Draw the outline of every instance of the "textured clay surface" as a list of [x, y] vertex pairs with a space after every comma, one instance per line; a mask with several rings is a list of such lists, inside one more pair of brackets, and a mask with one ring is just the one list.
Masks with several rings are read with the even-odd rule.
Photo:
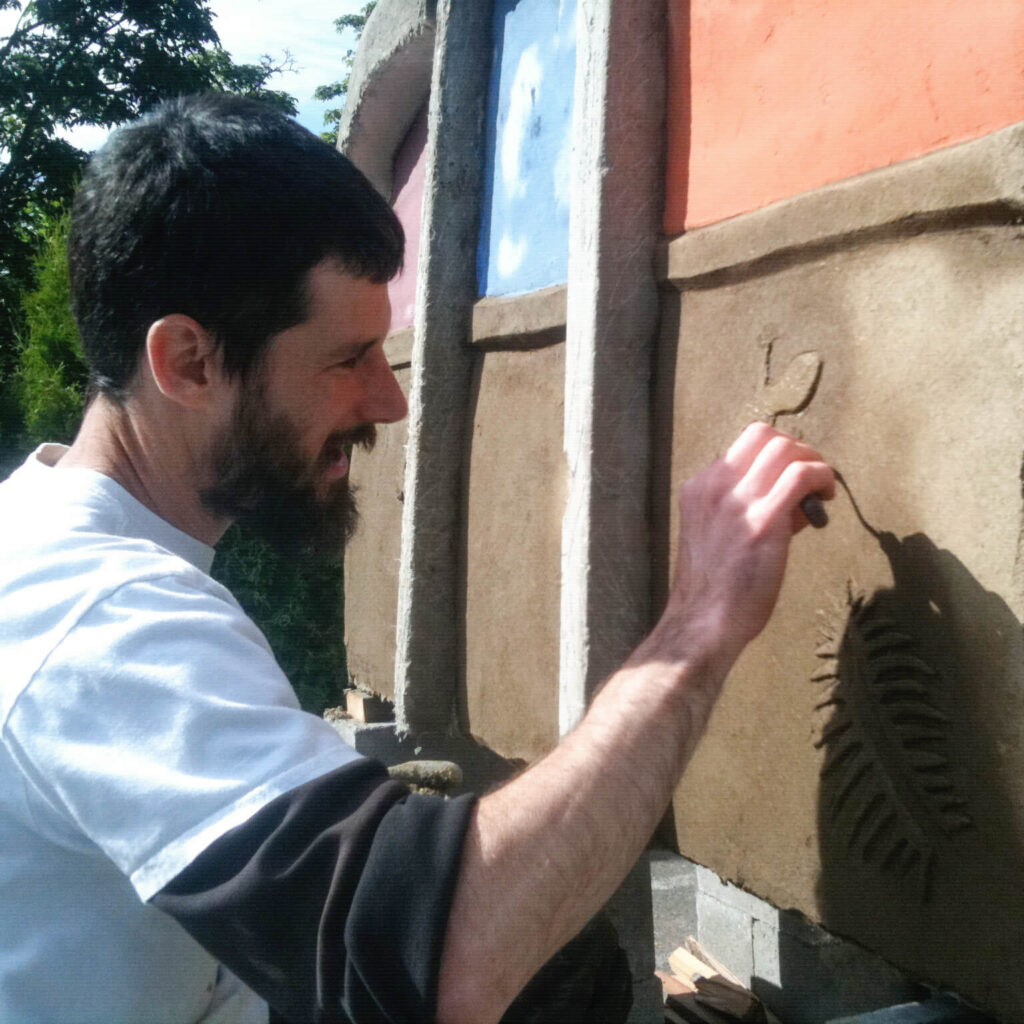
[[[358, 531], [347, 547], [345, 563], [345, 623], [349, 674], [361, 687], [394, 700], [395, 640], [407, 421], [394, 424], [379, 425], [376, 445], [371, 454], [358, 449], [353, 453], [350, 480], [355, 490], [360, 516]], [[400, 384], [408, 397], [409, 368], [395, 370]]]
[[561, 529], [565, 503], [566, 472], [562, 444], [565, 347], [561, 344], [530, 351], [491, 351], [479, 357], [472, 407], [472, 437], [468, 457], [465, 550], [465, 668], [460, 694], [460, 713], [470, 733], [503, 756], [531, 759], [547, 751], [558, 739], [558, 630], [559, 626]]
[[1019, 547], [1022, 523], [1021, 460], [1024, 441], [1024, 261], [1019, 226], [935, 231], [822, 253], [773, 273], [741, 275], [726, 285], [667, 296], [659, 382], [659, 480], [654, 499], [661, 521], [663, 587], [677, 523], [673, 493], [684, 478], [724, 451], [754, 409], [764, 414], [774, 381], [806, 379], [820, 361], [820, 376], [802, 413], [777, 416], [778, 425], [818, 446], [841, 472], [848, 486], [832, 504], [830, 526], [797, 537], [776, 617], [736, 667], [673, 806], [680, 851], [783, 908], [794, 907], [918, 976], [951, 986], [1007, 1020], [1024, 1020], [1024, 985], [1018, 962], [1024, 938], [1024, 652]]

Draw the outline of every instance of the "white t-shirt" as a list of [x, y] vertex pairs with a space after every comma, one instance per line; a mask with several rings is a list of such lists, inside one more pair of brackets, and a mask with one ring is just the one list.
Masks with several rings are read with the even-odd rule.
[[323, 720], [302, 712], [264, 637], [225, 589], [207, 576], [214, 551], [156, 516], [111, 479], [90, 470], [50, 468], [64, 452], [60, 446], [44, 445], [0, 487], [0, 985], [0, 1021], [117, 1024], [199, 1021], [229, 1024], [267, 1020], [267, 1006], [205, 952], [177, 923], [146, 903], [210, 844], [278, 796], [360, 757]]

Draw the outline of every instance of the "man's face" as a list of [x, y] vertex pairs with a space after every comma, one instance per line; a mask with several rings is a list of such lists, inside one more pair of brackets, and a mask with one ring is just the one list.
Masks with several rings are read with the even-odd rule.
[[339, 555], [356, 524], [355, 504], [347, 481], [349, 445], [373, 446], [375, 423], [393, 422], [406, 416], [406, 401], [382, 351], [382, 343], [391, 319], [386, 286], [350, 276], [326, 262], [309, 272], [309, 319], [274, 337], [259, 367], [239, 386], [230, 430], [213, 447], [211, 458], [214, 483], [201, 494], [209, 511], [245, 523], [277, 549], [291, 555], [306, 553], [329, 557]]

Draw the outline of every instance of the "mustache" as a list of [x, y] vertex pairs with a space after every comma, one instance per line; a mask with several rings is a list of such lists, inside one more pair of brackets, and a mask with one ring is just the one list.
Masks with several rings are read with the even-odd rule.
[[375, 425], [367, 423], [347, 431], [334, 433], [327, 439], [330, 446], [360, 447], [367, 451], [371, 451], [376, 444], [377, 432]]

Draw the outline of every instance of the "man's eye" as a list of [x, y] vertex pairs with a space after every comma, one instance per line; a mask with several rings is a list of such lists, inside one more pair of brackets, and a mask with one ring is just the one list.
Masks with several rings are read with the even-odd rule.
[[334, 367], [344, 369], [354, 369], [363, 363], [374, 348], [374, 344], [369, 344], [361, 349], [348, 359], [337, 362]]

